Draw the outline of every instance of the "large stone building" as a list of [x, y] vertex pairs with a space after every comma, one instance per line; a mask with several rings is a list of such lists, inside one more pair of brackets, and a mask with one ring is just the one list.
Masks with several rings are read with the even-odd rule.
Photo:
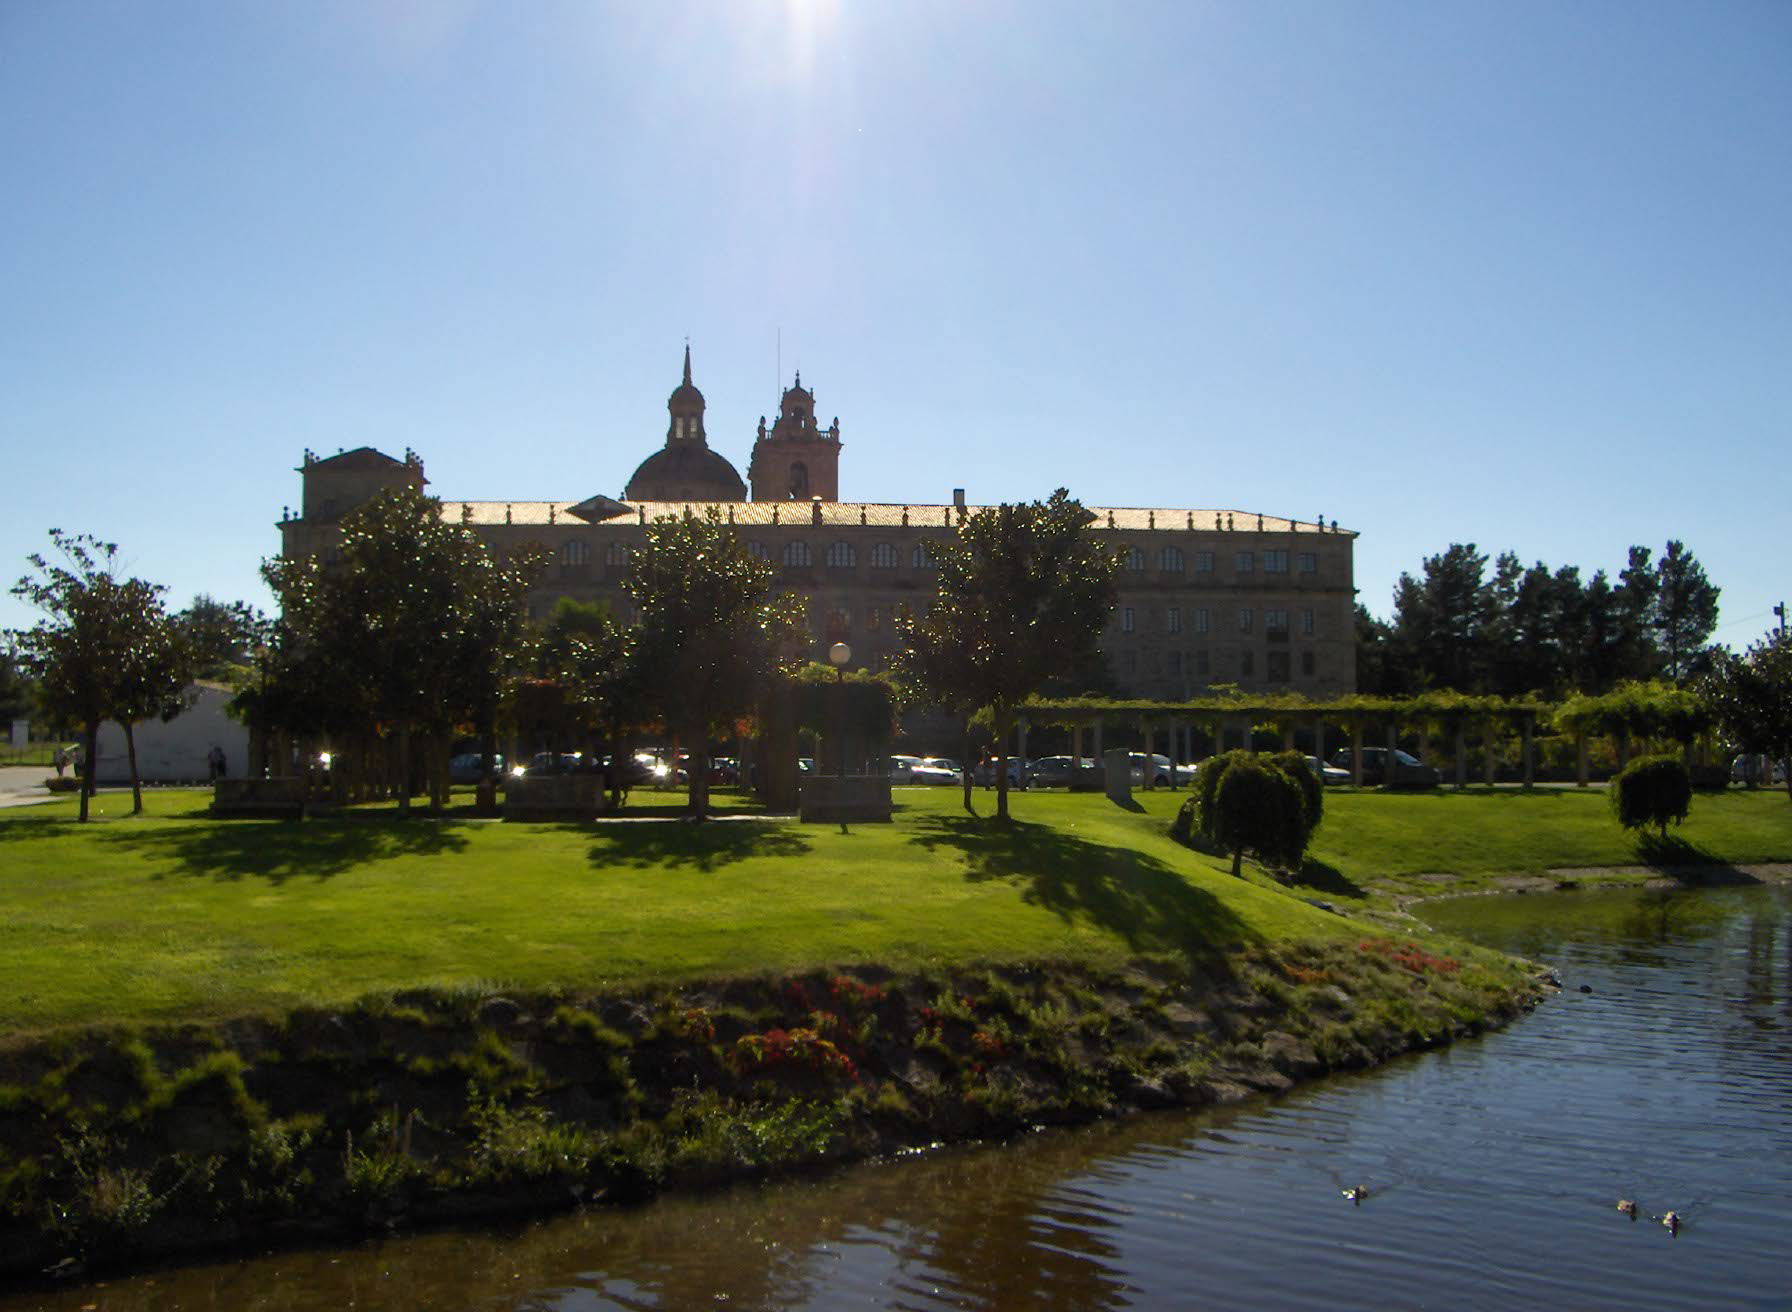
[[[708, 446], [704, 398], [692, 382], [687, 346], [682, 381], [670, 396], [666, 442], [640, 464], [619, 499], [603, 495], [551, 502], [443, 501], [443, 515], [471, 526], [500, 552], [536, 542], [554, 554], [530, 609], [545, 615], [558, 596], [605, 600], [625, 619], [631, 611], [622, 585], [630, 553], [655, 517], [716, 510], [755, 554], [778, 566], [784, 585], [807, 595], [818, 657], [834, 640], [850, 642], [856, 665], [882, 669], [898, 644], [892, 621], [899, 606], [924, 604], [935, 583], [927, 543], [950, 534], [973, 507], [958, 493], [945, 505], [839, 500], [840, 425], [818, 426], [813, 393], [797, 380], [783, 395], [775, 423], [760, 420], [744, 483], [731, 461]], [[1326, 698], [1355, 690], [1353, 533], [1331, 524], [1228, 510], [1163, 507], [1092, 507], [1092, 530], [1125, 552], [1118, 602], [1102, 641], [1115, 683], [1129, 696], [1174, 699], [1199, 696], [1212, 685], [1232, 684], [1253, 692], [1293, 691]], [[287, 555], [331, 552], [341, 517], [385, 487], [425, 486], [422, 461], [408, 450], [400, 460], [364, 446], [324, 459], [305, 453], [301, 509], [280, 521]]]

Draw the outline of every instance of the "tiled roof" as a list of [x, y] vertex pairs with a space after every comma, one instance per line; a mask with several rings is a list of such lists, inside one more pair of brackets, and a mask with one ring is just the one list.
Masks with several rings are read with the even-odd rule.
[[[664, 515], [704, 514], [711, 504], [727, 523], [771, 526], [775, 509], [779, 526], [813, 525], [815, 505], [819, 504], [822, 526], [944, 527], [958, 519], [956, 510], [948, 505], [838, 502], [745, 502], [699, 503], [642, 501], [615, 503], [625, 508], [623, 515], [595, 522], [614, 525], [653, 520]], [[1212, 530], [1230, 521], [1234, 532], [1318, 533], [1317, 521], [1301, 521], [1234, 510], [1091, 506], [1092, 526], [1130, 532]], [[584, 520], [572, 513], [574, 506], [587, 506], [589, 502], [449, 502], [443, 502], [444, 517], [477, 525], [554, 525], [584, 526]], [[1336, 530], [1351, 537], [1357, 536], [1354, 530]], [[987, 507], [967, 506], [967, 514]]]

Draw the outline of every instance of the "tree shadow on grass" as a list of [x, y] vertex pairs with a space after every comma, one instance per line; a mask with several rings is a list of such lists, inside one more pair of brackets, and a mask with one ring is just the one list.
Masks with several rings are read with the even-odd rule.
[[1001, 828], [966, 817], [935, 817], [921, 821], [917, 842], [928, 849], [953, 849], [964, 855], [968, 881], [1003, 880], [1019, 885], [1025, 901], [1051, 911], [1067, 922], [1085, 920], [1118, 935], [1136, 952], [1176, 952], [1199, 964], [1215, 964], [1228, 946], [1256, 937], [1222, 900], [1190, 883], [1161, 860], [1133, 849], [1090, 842], [1049, 826], [1019, 822]]
[[754, 857], [801, 857], [811, 852], [811, 845], [791, 823], [749, 821], [723, 824], [669, 823], [614, 824], [602, 826], [587, 857], [594, 867], [692, 868], [705, 873]]
[[292, 878], [326, 879], [363, 864], [403, 856], [455, 854], [465, 850], [468, 840], [454, 825], [432, 820], [401, 820], [383, 817], [327, 820], [215, 822], [190, 826], [108, 830], [100, 835], [102, 841], [132, 852], [177, 863], [177, 870], [156, 873], [157, 879], [179, 876], [207, 877], [222, 881], [258, 877], [278, 886]]
[[1352, 898], [1364, 898], [1367, 894], [1363, 888], [1330, 864], [1308, 857], [1304, 861], [1300, 870], [1293, 875], [1289, 882], [1292, 887], [1309, 889]]
[[1687, 885], [1755, 884], [1761, 882], [1757, 877], [1730, 864], [1709, 850], [1678, 836], [1645, 832], [1638, 835], [1634, 848], [1638, 861], [1665, 876]]

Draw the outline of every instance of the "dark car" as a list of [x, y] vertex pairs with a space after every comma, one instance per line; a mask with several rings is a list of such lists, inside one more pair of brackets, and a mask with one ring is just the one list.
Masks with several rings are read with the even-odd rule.
[[[485, 777], [484, 759], [479, 752], [452, 755], [449, 764], [451, 782], [455, 784], [475, 784]], [[494, 754], [491, 759], [491, 775], [502, 775], [506, 769], [503, 754]]]
[[[1394, 749], [1392, 756], [1392, 777], [1389, 779], [1389, 749], [1382, 747], [1363, 748], [1363, 783], [1367, 785], [1424, 788], [1439, 786], [1442, 778], [1438, 771], [1402, 750]], [[1350, 773], [1353, 769], [1352, 750], [1344, 747], [1333, 754], [1330, 765]]]

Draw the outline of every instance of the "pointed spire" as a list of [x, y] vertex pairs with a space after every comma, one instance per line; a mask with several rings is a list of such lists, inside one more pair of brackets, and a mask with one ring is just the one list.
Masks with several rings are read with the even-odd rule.
[[691, 366], [690, 345], [687, 337], [684, 350], [683, 373], [683, 384], [688, 385], [692, 384]]

